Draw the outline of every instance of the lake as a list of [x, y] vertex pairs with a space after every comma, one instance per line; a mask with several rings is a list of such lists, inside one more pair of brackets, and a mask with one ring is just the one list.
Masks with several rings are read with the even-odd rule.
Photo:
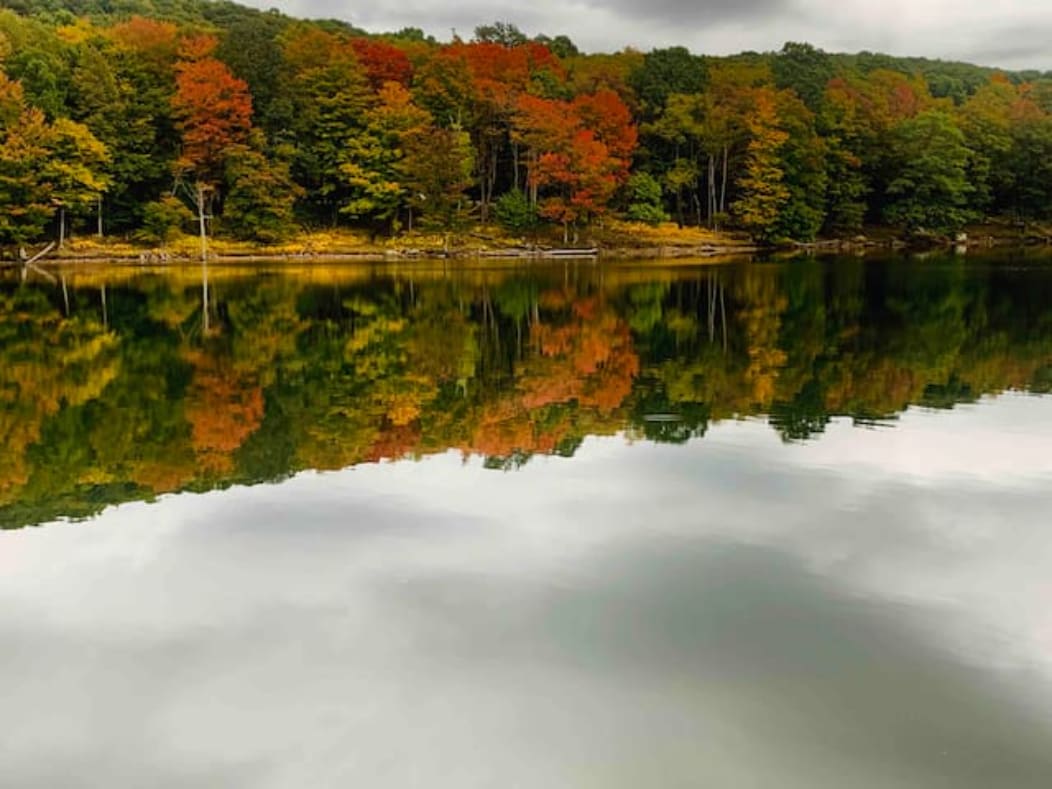
[[873, 259], [850, 257], [687, 264], [563, 262], [534, 265], [418, 262], [363, 266], [115, 267], [0, 274], [0, 770], [8, 787], [564, 787], [1019, 788], [1052, 786], [1052, 310], [1052, 259], [1031, 253]]

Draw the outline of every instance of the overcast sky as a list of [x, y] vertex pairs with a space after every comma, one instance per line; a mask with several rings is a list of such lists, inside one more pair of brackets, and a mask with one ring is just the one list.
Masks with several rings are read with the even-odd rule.
[[528, 3], [507, 0], [241, 0], [251, 6], [280, 9], [293, 16], [341, 18], [373, 32], [396, 30], [406, 26], [420, 27], [439, 38], [448, 39], [452, 28], [468, 38], [476, 25], [499, 20], [512, 22], [528, 33], [567, 34], [585, 51], [616, 51], [627, 45], [642, 49], [681, 44], [703, 53], [725, 54], [746, 50], [775, 50], [788, 40], [805, 40], [830, 51], [875, 51], [963, 60], [1000, 67], [1052, 69], [1052, 11], [1049, 0], [771, 0], [532, 0]]

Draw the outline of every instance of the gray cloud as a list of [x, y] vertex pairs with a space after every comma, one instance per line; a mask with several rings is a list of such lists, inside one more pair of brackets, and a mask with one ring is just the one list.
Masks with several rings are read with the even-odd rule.
[[626, 18], [642, 20], [646, 22], [662, 24], [671, 28], [683, 29], [684, 25], [706, 24], [713, 25], [742, 22], [754, 22], [776, 16], [784, 17], [801, 12], [800, 4], [795, 0], [686, 0], [654, 0], [644, 3], [633, 0], [584, 0], [584, 5], [596, 9], [609, 11]]
[[1001, 66], [1007, 68], [1051, 68], [1049, 42], [1052, 38], [1052, 16], [1049, 19], [1029, 25], [1008, 25], [996, 28], [988, 35], [970, 44], [970, 48], [962, 55], [965, 59], [982, 64]]
[[1052, 29], [1046, 0], [1005, 0], [997, 5], [984, 0], [884, 0], [878, 4], [867, 0], [653, 0], [643, 3], [633, 0], [534, 0], [527, 4], [503, 0], [450, 3], [443, 0], [409, 0], [397, 3], [378, 3], [371, 0], [243, 0], [251, 6], [276, 7], [296, 16], [342, 18], [371, 31], [393, 30], [406, 26], [419, 27], [441, 39], [448, 39], [453, 28], [466, 37], [476, 25], [498, 20], [511, 21], [530, 33], [567, 34], [588, 51], [615, 51], [627, 46], [645, 48], [682, 44], [702, 53], [725, 54], [745, 50], [774, 50], [788, 40], [805, 40], [831, 51], [873, 50], [899, 54], [969, 60], [1009, 68], [1052, 69], [1052, 52], [1047, 45]]

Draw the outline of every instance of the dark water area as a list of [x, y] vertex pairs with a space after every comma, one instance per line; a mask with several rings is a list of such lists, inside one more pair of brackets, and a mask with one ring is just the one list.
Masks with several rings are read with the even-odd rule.
[[1046, 787], [1052, 784], [1052, 392], [1052, 265], [1048, 258], [1006, 254], [995, 257], [829, 258], [662, 267], [653, 264], [451, 265], [435, 262], [357, 267], [209, 268], [99, 268], [0, 276], [0, 677], [0, 764], [8, 786], [425, 786]]

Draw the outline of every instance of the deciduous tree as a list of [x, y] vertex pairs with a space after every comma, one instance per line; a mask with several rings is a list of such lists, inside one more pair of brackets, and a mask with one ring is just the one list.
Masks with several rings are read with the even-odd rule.
[[968, 152], [963, 135], [950, 114], [937, 110], [929, 110], [901, 123], [893, 134], [891, 156], [896, 165], [895, 174], [887, 189], [889, 199], [886, 211], [887, 219], [912, 231], [923, 230], [944, 233], [960, 229], [970, 217], [967, 204], [971, 188], [967, 179]]
[[788, 139], [788, 134], [780, 128], [774, 91], [768, 88], [759, 88], [753, 94], [753, 109], [746, 121], [750, 134], [744, 175], [739, 184], [741, 194], [733, 209], [742, 225], [759, 240], [771, 240], [782, 211], [790, 198], [790, 191], [784, 182], [785, 176], [781, 158], [782, 150]]

